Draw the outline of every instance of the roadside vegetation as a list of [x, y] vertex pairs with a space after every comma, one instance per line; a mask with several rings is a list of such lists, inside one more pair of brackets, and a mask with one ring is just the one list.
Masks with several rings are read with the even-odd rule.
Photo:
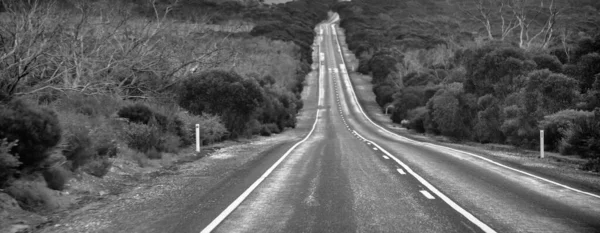
[[393, 1], [367, 0], [337, 3], [334, 9], [342, 16], [341, 27], [345, 29], [347, 43], [359, 60], [358, 72], [372, 75], [373, 91], [380, 106], [392, 110], [391, 120], [417, 132], [446, 136], [455, 140], [468, 140], [483, 143], [503, 143], [531, 149], [539, 147], [539, 130], [546, 130], [546, 149], [568, 155], [577, 155], [590, 160], [582, 169], [599, 172], [600, 167], [600, 31], [598, 27], [600, 6], [597, 1], [535, 0], [469, 1], [415, 0]]
[[251, 1], [138, 0], [134, 1], [103, 0], [99, 1], [60, 0], [54, 1], [19, 1], [3, 0], [0, 5], [0, 189], [14, 197], [22, 208], [36, 211], [54, 209], [51, 190], [66, 190], [71, 179], [86, 174], [101, 178], [108, 174], [115, 160], [129, 160], [139, 167], [148, 166], [150, 160], [159, 160], [164, 156], [172, 157], [190, 149], [195, 142], [195, 124], [200, 124], [202, 145], [256, 135], [270, 136], [296, 126], [296, 115], [303, 106], [301, 96], [305, 77], [310, 70], [314, 25], [326, 18], [328, 6], [322, 1], [306, 0], [274, 5]]

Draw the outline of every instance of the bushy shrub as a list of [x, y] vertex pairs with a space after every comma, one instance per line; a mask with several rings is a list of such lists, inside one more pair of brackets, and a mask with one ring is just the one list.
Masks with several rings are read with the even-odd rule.
[[68, 182], [70, 175], [71, 175], [69, 171], [64, 168], [60, 166], [53, 166], [43, 171], [43, 175], [44, 179], [46, 182], [48, 187], [54, 190], [63, 190]]
[[430, 124], [429, 114], [429, 110], [424, 106], [423, 107], [419, 107], [412, 110], [409, 110], [407, 114], [408, 121], [408, 128], [416, 131], [420, 133], [422, 133], [426, 132], [426, 126]]
[[139, 103], [136, 103], [136, 104], [123, 107], [123, 108], [119, 109], [118, 114], [119, 117], [128, 119], [130, 122], [142, 124], [147, 124], [149, 123], [151, 119], [155, 117], [155, 113], [147, 106], [143, 104]]
[[570, 109], [557, 112], [553, 114], [545, 116], [543, 120], [541, 120], [539, 124], [540, 128], [544, 130], [545, 142], [546, 148], [549, 150], [556, 150], [559, 148], [559, 144], [564, 137], [564, 133], [577, 121], [594, 116], [593, 115], [593, 112], [572, 110]]
[[156, 149], [160, 151], [172, 153], [178, 153], [182, 144], [180, 137], [177, 136], [169, 133], [167, 133], [162, 136], [160, 144], [159, 145], [158, 144]]
[[418, 87], [406, 87], [397, 93], [393, 95], [394, 101], [394, 110], [391, 117], [394, 122], [399, 123], [403, 120], [407, 119], [407, 115], [408, 111], [424, 105], [424, 88]]
[[17, 141], [9, 142], [5, 138], [0, 140], [0, 188], [2, 188], [9, 184], [12, 178], [12, 176], [15, 170], [15, 169], [22, 163], [18, 161], [19, 157], [10, 153], [13, 147], [17, 146]]
[[72, 171], [76, 170], [87, 162], [94, 157], [96, 153], [93, 147], [93, 143], [89, 135], [89, 129], [83, 126], [78, 126], [70, 129], [65, 138], [65, 145], [62, 151], [63, 154], [67, 159], [70, 163], [70, 167]]
[[12, 148], [11, 153], [19, 155], [19, 159], [23, 166], [34, 166], [47, 158], [49, 150], [56, 146], [60, 140], [62, 131], [56, 114], [52, 111], [45, 108], [32, 106], [22, 101], [17, 100], [6, 104], [0, 104], [0, 138], [5, 138], [9, 141], [13, 141], [18, 140], [18, 144]]
[[219, 116], [210, 114], [205, 114], [198, 116], [192, 115], [186, 112], [181, 112], [177, 114], [181, 120], [184, 122], [185, 128], [188, 132], [190, 142], [195, 142], [195, 125], [199, 123], [200, 129], [201, 139], [203, 144], [208, 144], [216, 142], [223, 140], [228, 133]]
[[126, 126], [126, 130], [123, 131], [124, 140], [129, 147], [137, 150], [142, 152], [146, 152], [151, 149], [156, 147], [160, 144], [161, 140], [161, 133], [159, 129], [154, 125], [150, 125], [131, 123]]
[[499, 130], [502, 123], [501, 112], [501, 107], [498, 99], [493, 96], [489, 94], [483, 96], [479, 98], [477, 103], [479, 110], [477, 114], [476, 124], [474, 125], [473, 132], [474, 132], [473, 139], [479, 142], [485, 143], [492, 142], [497, 143], [501, 143], [505, 141], [504, 134]]
[[193, 114], [200, 115], [204, 113], [217, 114], [222, 118], [224, 124], [232, 136], [235, 137], [245, 133], [247, 124], [251, 119], [254, 113], [263, 101], [263, 90], [255, 79], [244, 79], [238, 73], [218, 70], [213, 70], [189, 77], [183, 81], [178, 92], [180, 106], [184, 108]]
[[594, 158], [596, 159], [592, 159], [588, 160], [585, 164], [584, 163], [581, 167], [582, 170], [595, 172], [600, 173], [600, 158]]
[[116, 97], [108, 95], [87, 95], [76, 92], [72, 93], [67, 93], [62, 96], [55, 102], [51, 104], [61, 111], [65, 111], [74, 112], [92, 117], [97, 116], [109, 117], [117, 111], [122, 105], [123, 101]]
[[162, 157], [162, 153], [157, 150], [153, 148], [152, 148], [145, 152], [145, 153], [147, 157], [147, 158], [152, 159], [161, 159]]
[[105, 176], [110, 170], [111, 166], [112, 168], [112, 163], [107, 156], [97, 156], [94, 158], [82, 167], [81, 170], [91, 175], [101, 178]]
[[56, 200], [52, 196], [52, 191], [42, 182], [23, 180], [18, 180], [13, 183], [7, 188], [5, 190], [9, 195], [16, 199], [19, 204], [23, 209], [32, 211], [41, 209], [45, 209], [50, 210], [59, 207], [59, 205]]
[[557, 57], [552, 55], [546, 54], [541, 54], [533, 57], [533, 59], [537, 65], [537, 69], [541, 70], [546, 69], [547, 69], [555, 73], [561, 73], [562, 71], [562, 67], [563, 65]]
[[263, 136], [271, 136], [271, 134], [277, 134], [281, 132], [281, 131], [277, 125], [272, 123], [268, 124], [265, 124], [261, 126], [260, 135]]
[[593, 117], [589, 117], [575, 120], [574, 124], [564, 131], [564, 136], [561, 141], [559, 147], [560, 154], [576, 154], [586, 158], [596, 158], [600, 157], [600, 129], [600, 109], [596, 109]]

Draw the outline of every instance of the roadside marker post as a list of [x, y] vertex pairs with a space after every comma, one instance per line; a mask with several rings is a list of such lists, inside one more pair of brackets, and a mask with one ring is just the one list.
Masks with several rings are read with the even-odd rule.
[[200, 146], [200, 128], [199, 124], [196, 124], [196, 128], [195, 126], [196, 132], [196, 152], [200, 152], [201, 147]]
[[540, 158], [544, 158], [544, 130], [540, 130]]

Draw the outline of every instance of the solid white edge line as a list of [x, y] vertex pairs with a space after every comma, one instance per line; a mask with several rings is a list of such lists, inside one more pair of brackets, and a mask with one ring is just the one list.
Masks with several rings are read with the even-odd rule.
[[[410, 174], [414, 177], [422, 184], [428, 188], [428, 189], [439, 197], [451, 207], [465, 217], [474, 224], [487, 233], [495, 233], [496, 231], [494, 230], [457, 204], [452, 200], [442, 193], [436, 188], [423, 178], [412, 170], [412, 169], [402, 162], [397, 158], [381, 147], [377, 144], [365, 138], [361, 135], [357, 133], [362, 139], [367, 141], [371, 143], [384, 153], [394, 160], [397, 163], [401, 166]], [[356, 131], [353, 132], [356, 133]]]
[[[481, 156], [468, 152], [455, 149], [454, 148], [416, 141], [406, 137], [401, 136], [386, 129], [372, 121], [366, 114], [359, 103], [351, 83], [349, 83], [351, 95], [357, 104], [360, 111], [367, 120], [372, 124], [381, 130], [393, 136], [401, 138], [406, 141], [416, 144], [421, 145], [427, 145], [441, 149], [449, 150], [455, 152], [461, 153], [475, 157], [498, 166], [535, 178], [558, 186], [580, 193], [600, 199], [600, 195], [598, 195], [571, 187], [530, 173], [514, 168], [510, 167]], [[345, 69], [345, 59], [342, 55], [342, 63]], [[341, 47], [337, 36], [335, 38], [339, 47]], [[345, 73], [344, 73], [348, 80], [346, 81], [350, 82], [349, 76]]]
[[421, 190], [420, 193], [422, 193], [426, 198], [431, 199], [435, 199], [435, 197], [431, 195], [428, 191], [424, 190]]
[[[316, 128], [319, 118], [320, 108], [318, 107], [317, 108], [315, 120], [312, 127], [310, 132], [300, 141], [295, 144], [260, 177], [247, 189], [237, 198], [222, 212], [208, 225], [199, 233], [207, 233], [211, 232], [229, 215], [249, 196], [254, 189], [263, 182], [266, 178], [282, 161], [286, 159], [289, 154], [297, 147], [308, 139], [312, 134]], [[322, 74], [324, 65], [320, 65], [319, 74], [319, 80], [318, 101], [317, 106], [321, 105], [321, 95], [320, 91], [323, 87], [322, 82], [324, 78]], [[322, 46], [318, 46], [320, 52]], [[319, 64], [321, 64], [321, 59], [319, 59]]]

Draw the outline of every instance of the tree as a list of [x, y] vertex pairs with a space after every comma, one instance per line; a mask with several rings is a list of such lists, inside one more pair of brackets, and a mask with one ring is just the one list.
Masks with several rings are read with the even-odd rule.
[[236, 73], [231, 71], [212, 70], [188, 78], [183, 81], [179, 89], [179, 104], [192, 113], [199, 115], [205, 112], [221, 116], [228, 131], [235, 137], [243, 134], [246, 129], [246, 123], [252, 119], [255, 112], [264, 100], [263, 91], [257, 81], [253, 79], [245, 79]]

